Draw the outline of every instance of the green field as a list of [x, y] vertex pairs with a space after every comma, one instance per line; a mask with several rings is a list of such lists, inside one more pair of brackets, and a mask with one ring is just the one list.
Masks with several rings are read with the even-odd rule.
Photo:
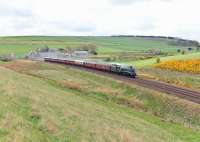
[[51, 36], [53, 37], [45, 36], [26, 36], [24, 37], [0, 37], [0, 54], [7, 54], [14, 53], [18, 56], [22, 56], [26, 54], [29, 51], [44, 47], [46, 45], [51, 48], [64, 48], [69, 46], [74, 47], [75, 47], [86, 44], [93, 44], [97, 46], [99, 54], [103, 54], [125, 52], [145, 52], [151, 49], [158, 49], [162, 51], [163, 52], [171, 53], [175, 53], [176, 52], [178, 48], [182, 48], [184, 47], [179, 47], [173, 46], [168, 44], [167, 41], [161, 40], [154, 40], [138, 38], [118, 37], [59, 37]]
[[135, 86], [130, 86], [104, 77], [62, 66], [26, 61], [20, 61], [3, 64], [0, 68], [0, 78], [1, 91], [0, 99], [2, 103], [0, 105], [0, 141], [14, 141], [18, 142], [37, 141], [61, 142], [66, 141], [100, 141], [142, 142], [146, 141], [151, 142], [195, 142], [200, 141], [200, 132], [198, 131], [200, 126], [199, 106], [191, 103], [163, 95], [153, 91]]

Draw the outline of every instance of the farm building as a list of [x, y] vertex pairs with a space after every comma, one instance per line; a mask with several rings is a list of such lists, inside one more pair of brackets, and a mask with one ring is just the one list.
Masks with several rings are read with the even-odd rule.
[[74, 51], [73, 56], [82, 57], [88, 57], [89, 56], [89, 52], [87, 51]]
[[42, 49], [39, 49], [35, 51], [31, 51], [26, 57], [31, 60], [35, 60], [42, 61], [45, 59], [43, 58], [69, 58], [67, 57], [74, 58], [85, 58], [89, 56], [89, 52], [87, 51], [74, 51], [71, 53], [64, 53], [60, 51], [57, 49], [47, 49], [49, 50], [45, 49], [41, 48]]

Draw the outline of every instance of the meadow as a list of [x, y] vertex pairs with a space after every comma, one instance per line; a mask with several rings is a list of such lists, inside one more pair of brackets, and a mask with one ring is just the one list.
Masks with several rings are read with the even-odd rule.
[[133, 85], [125, 84], [105, 77], [63, 66], [29, 61], [17, 61], [13, 62], [1, 64], [0, 69], [0, 77], [1, 93], [0, 98], [2, 102], [0, 105], [0, 141], [14, 141], [18, 142], [37, 141], [61, 142], [66, 141], [101, 141], [142, 142], [146, 141], [151, 142], [196, 142], [200, 140], [200, 126], [199, 105], [194, 104], [174, 97], [169, 96], [147, 89]]

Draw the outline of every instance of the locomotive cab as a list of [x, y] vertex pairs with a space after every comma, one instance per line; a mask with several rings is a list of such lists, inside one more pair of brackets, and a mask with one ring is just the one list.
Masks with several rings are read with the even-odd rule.
[[135, 78], [136, 77], [136, 73], [134, 68], [132, 67], [134, 66], [121, 66], [121, 72], [124, 76], [125, 75]]
[[130, 66], [130, 69], [131, 75], [134, 79], [136, 77], [136, 73], [135, 68], [132, 67], [134, 66]]
[[134, 68], [132, 67], [134, 66], [130, 66], [118, 64], [112, 64], [111, 69], [112, 72], [123, 75], [128, 76], [135, 78], [136, 77], [136, 73]]

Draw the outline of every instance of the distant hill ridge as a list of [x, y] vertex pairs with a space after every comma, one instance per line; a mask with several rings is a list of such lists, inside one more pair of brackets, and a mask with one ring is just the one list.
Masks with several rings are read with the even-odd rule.
[[168, 41], [170, 45], [185, 46], [194, 46], [196, 47], [200, 45], [200, 43], [198, 41], [194, 40], [185, 39], [177, 37], [167, 36], [152, 36], [136, 35], [114, 35], [111, 37], [134, 37], [139, 38], [150, 39], [154, 39], [159, 40], [163, 39]]

